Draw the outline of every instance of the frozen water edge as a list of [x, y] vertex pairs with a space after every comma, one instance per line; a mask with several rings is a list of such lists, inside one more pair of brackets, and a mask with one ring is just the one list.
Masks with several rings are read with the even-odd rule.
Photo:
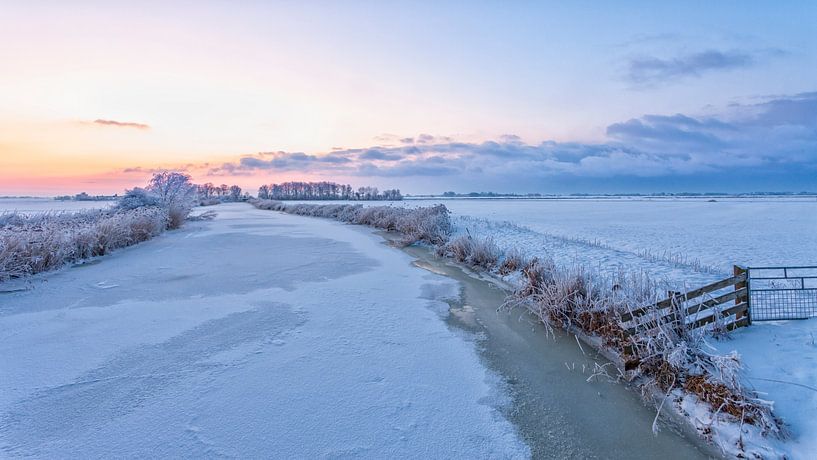
[[456, 295], [455, 282], [411, 267], [408, 255], [386, 248], [364, 228], [256, 210], [241, 204], [219, 206], [219, 218], [116, 253], [102, 263], [41, 276], [32, 290], [0, 296], [0, 451], [7, 455], [32, 455], [42, 457], [338, 457], [416, 457], [509, 458], [526, 457], [530, 452], [497, 409], [505, 398], [475, 352], [473, 343], [447, 327], [440, 317], [444, 297]]

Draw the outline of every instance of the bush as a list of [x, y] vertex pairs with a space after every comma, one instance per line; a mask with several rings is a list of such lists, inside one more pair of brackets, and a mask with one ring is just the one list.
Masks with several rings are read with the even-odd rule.
[[118, 201], [116, 208], [122, 210], [131, 210], [146, 207], [158, 207], [162, 205], [161, 201], [158, 196], [155, 195], [142, 188], [137, 188], [126, 191], [125, 195]]
[[191, 209], [187, 207], [173, 205], [167, 209], [168, 221], [168, 229], [177, 229], [181, 227], [184, 223], [190, 213]]
[[168, 217], [167, 225], [168, 229], [176, 229], [181, 227], [189, 215], [192, 209], [197, 202], [197, 190], [190, 180], [190, 175], [173, 172], [155, 173], [147, 188], [135, 188], [126, 192], [116, 205], [117, 210], [132, 210], [153, 207], [160, 207], [165, 209]]

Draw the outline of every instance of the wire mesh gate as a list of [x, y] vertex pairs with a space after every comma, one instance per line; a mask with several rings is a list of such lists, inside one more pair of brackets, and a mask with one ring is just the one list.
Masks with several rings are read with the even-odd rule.
[[750, 267], [746, 268], [748, 283], [750, 317], [754, 321], [792, 319], [805, 319], [817, 316], [817, 266], [801, 266], [797, 267]]

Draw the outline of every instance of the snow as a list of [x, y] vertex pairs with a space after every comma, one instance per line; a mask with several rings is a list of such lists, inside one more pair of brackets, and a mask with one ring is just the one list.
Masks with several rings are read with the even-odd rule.
[[658, 255], [665, 253], [676, 254], [730, 272], [733, 264], [754, 266], [773, 265], [812, 265], [817, 263], [817, 199], [811, 197], [802, 199], [782, 198], [717, 198], [716, 202], [698, 199], [607, 199], [539, 200], [501, 200], [488, 202], [469, 200], [443, 201], [455, 215], [478, 217], [496, 221], [507, 221], [524, 226], [536, 232], [571, 239], [578, 238], [602, 243], [617, 250], [633, 254], [648, 252]]
[[774, 411], [786, 424], [792, 438], [786, 445], [790, 458], [812, 458], [817, 450], [817, 418], [814, 413], [817, 408], [817, 317], [807, 320], [796, 320], [756, 322], [750, 327], [737, 330], [726, 339], [709, 342], [720, 353], [738, 352], [744, 364], [745, 378], [759, 393], [762, 399], [774, 401]]
[[[716, 197], [714, 202], [701, 198], [664, 198], [618, 197], [529, 199], [411, 199], [388, 203], [393, 206], [427, 206], [443, 203], [452, 213], [452, 221], [458, 233], [472, 232], [484, 236], [492, 236], [501, 248], [516, 247], [530, 256], [546, 256], [565, 266], [579, 264], [604, 272], [617, 271], [620, 267], [644, 271], [656, 280], [666, 282], [668, 289], [681, 289], [685, 286], [694, 287], [731, 275], [733, 265], [752, 266], [817, 265], [817, 198], [783, 196], [779, 197]], [[356, 202], [365, 206], [380, 205], [384, 202]]]
[[449, 309], [444, 299], [458, 295], [455, 282], [411, 266], [409, 257], [384, 245], [364, 228], [252, 209], [243, 203], [217, 206], [219, 217], [118, 252], [94, 264], [33, 277], [30, 290], [0, 294], [0, 452], [4, 456], [71, 457], [354, 457], [377, 458], [409, 457], [522, 458], [530, 453], [499, 409], [508, 401], [496, 377], [481, 364], [473, 340], [447, 327], [441, 315]]
[[114, 202], [110, 201], [60, 201], [50, 198], [4, 198], [0, 197], [0, 213], [7, 212], [18, 212], [27, 214], [43, 212], [59, 212], [64, 211], [69, 212], [93, 209], [105, 209], [111, 207]]

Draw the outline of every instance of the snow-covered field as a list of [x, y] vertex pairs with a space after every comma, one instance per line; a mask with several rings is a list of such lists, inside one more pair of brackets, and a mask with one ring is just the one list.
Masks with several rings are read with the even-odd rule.
[[[533, 232], [528, 238], [545, 240], [556, 237], [581, 248], [580, 239], [607, 248], [611, 258], [614, 250], [619, 256], [648, 261], [665, 258], [694, 265], [697, 260], [703, 266], [715, 268], [723, 272], [730, 272], [733, 264], [753, 266], [774, 265], [817, 265], [817, 201], [813, 198], [796, 199], [788, 198], [719, 198], [714, 203], [703, 199], [620, 199], [506, 200], [444, 200], [454, 215], [487, 219], [495, 223], [508, 222], [527, 228]], [[425, 200], [412, 200], [405, 203], [420, 204]], [[507, 234], [520, 233], [507, 228]]]
[[775, 413], [782, 418], [791, 433], [792, 440], [787, 447], [791, 458], [800, 459], [814, 458], [817, 451], [817, 375], [817, 317], [807, 320], [797, 320], [762, 322], [756, 322], [750, 327], [734, 331], [727, 340], [709, 341], [720, 353], [739, 352], [746, 369], [745, 378], [760, 394], [762, 398], [773, 401]]
[[[389, 202], [395, 206], [426, 206], [443, 202], [450, 210], [459, 232], [475, 232], [481, 235], [493, 235], [499, 246], [513, 246], [533, 255], [546, 254], [565, 265], [578, 264], [613, 271], [619, 266], [646, 271], [656, 278], [673, 283], [695, 285], [730, 274], [734, 264], [748, 266], [817, 265], [817, 201], [814, 197], [716, 198], [712, 201], [702, 198], [622, 198], [516, 199], [408, 199], [401, 202]], [[383, 202], [364, 202], [363, 205], [377, 205]]]
[[457, 295], [454, 281], [412, 267], [408, 256], [384, 245], [365, 228], [256, 210], [244, 204], [220, 205], [216, 221], [197, 223], [84, 266], [33, 277], [27, 290], [0, 294], [0, 456], [33, 456], [45, 458], [177, 458], [181, 457], [374, 458], [521, 458], [530, 452], [498, 409], [506, 399], [494, 376], [481, 363], [473, 341], [448, 328], [439, 313], [449, 308], [441, 299]]
[[49, 198], [0, 198], [0, 213], [7, 212], [16, 212], [27, 213], [73, 211], [92, 209], [105, 209], [112, 205], [113, 201], [60, 201]]

